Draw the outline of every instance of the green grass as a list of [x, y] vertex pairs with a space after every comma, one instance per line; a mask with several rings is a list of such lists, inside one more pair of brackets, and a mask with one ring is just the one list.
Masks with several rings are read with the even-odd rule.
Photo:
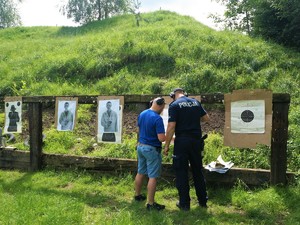
[[[5, 29], [0, 31], [1, 61], [0, 65], [1, 77], [6, 81], [0, 84], [0, 94], [5, 95], [20, 95], [103, 94], [140, 94], [153, 93], [155, 89], [161, 93], [169, 93], [171, 88], [179, 84], [185, 87], [190, 93], [220, 92], [229, 92], [235, 89], [244, 88], [268, 88], [276, 92], [287, 92], [299, 100], [299, 92], [296, 84], [299, 79], [299, 53], [281, 47], [277, 45], [231, 32], [221, 32], [215, 31], [203, 25], [191, 18], [165, 11], [159, 11], [152, 13], [143, 14], [143, 18], [147, 20], [142, 22], [140, 27], [135, 26], [135, 20], [133, 15], [120, 16], [97, 22], [93, 22], [81, 27], [21, 27]], [[159, 88], [153, 86], [159, 82]], [[170, 85], [168, 81], [174, 81]]]
[[298, 184], [287, 187], [268, 187], [252, 189], [241, 183], [237, 183], [233, 188], [213, 188], [208, 185], [209, 205], [208, 210], [201, 209], [196, 205], [195, 192], [191, 189], [192, 206], [190, 212], [180, 212], [175, 205], [177, 198], [177, 191], [173, 183], [159, 180], [156, 196], [157, 201], [166, 205], [166, 209], [161, 212], [148, 212], [145, 208], [145, 203], [137, 203], [133, 201], [134, 192], [133, 187], [134, 176], [130, 174], [115, 175], [93, 174], [77, 171], [59, 171], [47, 170], [36, 173], [0, 170], [0, 224], [73, 224], [182, 224], [271, 224], [299, 224], [300, 206], [300, 189]]
[[[80, 27], [19, 27], [0, 30], [0, 96], [67, 95], [65, 96], [83, 95], [168, 94], [173, 87], [182, 86], [190, 93], [200, 94], [218, 92], [227, 93], [237, 89], [269, 89], [276, 93], [289, 93], [291, 97], [289, 117], [288, 156], [288, 170], [299, 173], [300, 163], [300, 91], [299, 87], [300, 79], [300, 53], [266, 41], [229, 31], [215, 31], [189, 17], [166, 11], [142, 14], [143, 20], [137, 28], [134, 15], [117, 16], [106, 20], [94, 22]], [[92, 110], [82, 106], [79, 110], [78, 124], [83, 124], [73, 133], [63, 134], [55, 131], [53, 126], [43, 130], [47, 137], [44, 148], [44, 152], [83, 155], [135, 158], [133, 137], [125, 137], [123, 145], [100, 145], [93, 147], [95, 135], [87, 125], [91, 118], [87, 116]], [[226, 160], [232, 160], [239, 167], [269, 169], [270, 149], [261, 145], [256, 149], [236, 149], [223, 146], [222, 135], [212, 133], [207, 142], [205, 163], [212, 161], [221, 153]], [[16, 146], [24, 151], [29, 149], [23, 145], [24, 137], [18, 137]], [[4, 125], [4, 117], [0, 113], [0, 125]]]

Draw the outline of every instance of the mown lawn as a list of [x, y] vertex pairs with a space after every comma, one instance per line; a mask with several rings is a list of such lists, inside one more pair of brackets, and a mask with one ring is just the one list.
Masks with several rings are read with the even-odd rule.
[[208, 209], [201, 209], [196, 205], [195, 192], [191, 190], [192, 204], [191, 212], [181, 212], [176, 208], [177, 194], [174, 184], [164, 180], [159, 181], [156, 197], [157, 201], [166, 205], [166, 210], [159, 212], [148, 212], [145, 208], [145, 203], [138, 203], [133, 201], [133, 174], [110, 175], [98, 173], [94, 174], [77, 171], [56, 171], [48, 169], [44, 171], [33, 173], [29, 172], [7, 171], [0, 170], [0, 224], [110, 224], [273, 224], [299, 224], [300, 218], [300, 192], [299, 183], [286, 187], [272, 187], [250, 188], [241, 182], [231, 188], [219, 187], [208, 187], [209, 198]]

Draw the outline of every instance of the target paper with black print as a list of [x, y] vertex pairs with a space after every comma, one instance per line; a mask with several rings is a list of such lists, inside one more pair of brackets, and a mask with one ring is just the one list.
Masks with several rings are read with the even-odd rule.
[[56, 97], [56, 102], [55, 121], [55, 127], [56, 127], [58, 131], [73, 131], [75, 128], [77, 116], [77, 112], [78, 98], [76, 97]]
[[113, 143], [117, 144], [121, 143], [122, 139], [123, 114], [124, 96], [98, 96], [98, 106], [97, 115], [98, 119], [97, 124], [97, 142]]
[[5, 122], [4, 133], [21, 133], [22, 131], [22, 98], [20, 97], [12, 97], [8, 98], [9, 97], [5, 98]]
[[231, 102], [231, 132], [234, 133], [264, 133], [265, 131], [265, 101], [263, 100], [245, 100], [241, 101]]
[[224, 145], [227, 146], [245, 148], [256, 148], [257, 144], [262, 144], [270, 146], [271, 144], [272, 116], [272, 91], [260, 89], [254, 90], [234, 90], [232, 93], [224, 94], [225, 114], [224, 139]]

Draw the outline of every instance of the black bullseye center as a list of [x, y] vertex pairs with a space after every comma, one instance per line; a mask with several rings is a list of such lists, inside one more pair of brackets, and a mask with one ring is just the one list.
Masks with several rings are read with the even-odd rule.
[[245, 122], [247, 123], [251, 122], [254, 118], [254, 113], [252, 111], [248, 110], [244, 110], [241, 114], [241, 119]]

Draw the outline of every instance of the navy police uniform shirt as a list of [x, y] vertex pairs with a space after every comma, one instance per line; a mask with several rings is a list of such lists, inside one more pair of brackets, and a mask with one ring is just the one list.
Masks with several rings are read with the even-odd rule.
[[201, 117], [202, 117], [208, 113], [203, 109], [203, 108], [201, 104], [198, 100], [184, 96], [183, 96], [172, 102], [169, 106], [169, 117], [168, 122], [176, 122], [175, 133], [176, 136], [185, 135], [191, 135], [199, 137], [203, 136], [202, 135], [201, 127], [200, 122]]

